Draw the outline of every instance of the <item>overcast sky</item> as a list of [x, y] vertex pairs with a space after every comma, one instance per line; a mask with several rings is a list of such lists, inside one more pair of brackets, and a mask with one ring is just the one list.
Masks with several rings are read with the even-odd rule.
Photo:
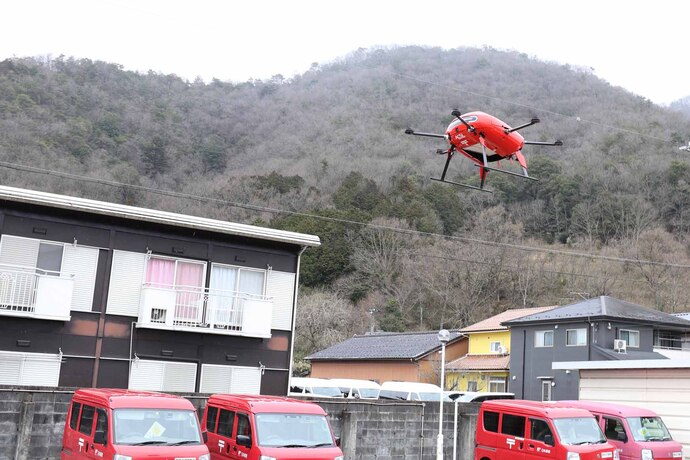
[[688, 46], [690, 42], [690, 2], [684, 0], [628, 1], [606, 0], [437, 1], [379, 0], [317, 1], [289, 0], [4, 0], [0, 7], [0, 58], [51, 55], [55, 57], [62, 55], [117, 63], [130, 70], [172, 73], [189, 80], [197, 78], [239, 82], [254, 78], [265, 79], [279, 73], [286, 77], [306, 71], [313, 62], [325, 64], [363, 47], [418, 44], [446, 48], [491, 46], [498, 49], [516, 50], [543, 60], [592, 67], [596, 75], [613, 84], [662, 104], [690, 95], [690, 72]]

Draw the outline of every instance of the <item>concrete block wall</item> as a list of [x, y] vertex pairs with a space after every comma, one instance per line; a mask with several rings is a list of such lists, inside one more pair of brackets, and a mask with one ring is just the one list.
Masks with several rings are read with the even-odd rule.
[[[313, 400], [327, 412], [335, 433], [341, 440], [341, 446], [346, 459], [369, 460], [435, 459], [438, 430], [439, 404], [401, 401]], [[23, 388], [0, 388], [0, 460], [57, 460], [60, 456], [62, 437], [66, 416], [73, 390], [69, 389], [50, 390]], [[456, 453], [458, 460], [474, 460], [474, 428], [476, 423], [479, 404], [459, 404]], [[444, 459], [452, 459], [454, 428], [454, 403], [445, 403], [442, 429], [444, 436]], [[201, 418], [208, 396], [199, 394], [181, 394], [193, 403]]]

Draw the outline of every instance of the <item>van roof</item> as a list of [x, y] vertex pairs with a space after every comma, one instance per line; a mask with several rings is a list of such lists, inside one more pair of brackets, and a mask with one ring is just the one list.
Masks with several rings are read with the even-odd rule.
[[191, 402], [181, 396], [149, 391], [102, 388], [83, 388], [75, 390], [74, 398], [112, 408], [151, 408], [174, 409], [187, 409], [196, 410]]
[[358, 379], [337, 378], [334, 378], [329, 381], [340, 386], [349, 386], [357, 388], [365, 388], [378, 389], [382, 387], [376, 382], [370, 380]]
[[317, 378], [309, 377], [290, 377], [290, 385], [312, 386], [331, 387], [337, 387], [338, 385], [332, 382], [328, 379]]
[[441, 388], [435, 384], [418, 382], [396, 381], [386, 381], [381, 384], [381, 390], [403, 391], [428, 392], [440, 392]]
[[498, 399], [482, 401], [481, 410], [494, 410], [498, 411], [505, 410], [510, 410], [529, 415], [534, 415], [552, 418], [592, 417], [594, 416], [585, 409], [569, 407], [560, 407], [552, 403], [526, 400], [502, 399]]
[[253, 413], [292, 413], [309, 414], [326, 415], [325, 411], [317, 404], [307, 401], [298, 400], [279, 396], [257, 395], [217, 394], [209, 396], [208, 403], [220, 406], [228, 405], [232, 405]]
[[653, 411], [648, 409], [614, 403], [590, 401], [570, 400], [556, 401], [556, 405], [560, 407], [573, 407], [582, 408], [590, 411], [608, 415], [616, 415], [622, 417], [654, 417], [658, 415]]

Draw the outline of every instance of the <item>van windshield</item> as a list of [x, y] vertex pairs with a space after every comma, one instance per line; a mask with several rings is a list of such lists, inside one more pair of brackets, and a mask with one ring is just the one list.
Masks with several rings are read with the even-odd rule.
[[289, 448], [308, 447], [331, 447], [335, 445], [329, 425], [324, 415], [304, 414], [263, 413], [255, 415], [258, 444], [264, 447], [285, 447]]
[[570, 418], [554, 419], [553, 422], [560, 440], [562, 444], [575, 445], [604, 443], [606, 440], [594, 417], [579, 417], [577, 418]]
[[337, 387], [312, 387], [312, 394], [316, 396], [322, 396], [335, 397], [342, 398], [343, 396], [341, 390]]
[[358, 389], [360, 397], [366, 399], [377, 399], [379, 395], [379, 389], [371, 388], [360, 388]]
[[668, 441], [672, 439], [661, 418], [657, 417], [629, 417], [627, 420], [629, 427], [634, 439], [639, 442], [648, 441]]
[[196, 413], [191, 410], [145, 409], [131, 409], [113, 409], [113, 434], [114, 444], [125, 445], [166, 445], [201, 444], [200, 430]]

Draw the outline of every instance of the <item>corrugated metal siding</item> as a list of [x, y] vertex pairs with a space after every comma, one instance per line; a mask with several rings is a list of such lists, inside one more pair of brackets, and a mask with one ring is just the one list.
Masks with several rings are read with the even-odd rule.
[[646, 408], [654, 411], [661, 416], [674, 439], [683, 444], [684, 458], [690, 458], [690, 369], [638, 369], [634, 370], [581, 370], [579, 398], [583, 400], [588, 400], [617, 403]]
[[39, 240], [8, 235], [2, 235], [0, 242], [0, 264], [17, 265], [31, 267], [36, 267], [40, 242]]
[[129, 389], [158, 391], [181, 392], [195, 392], [196, 372], [197, 367], [196, 363], [190, 363], [146, 360], [136, 359], [132, 364], [130, 374], [129, 385]]
[[261, 382], [261, 372], [259, 368], [236, 366], [213, 365], [203, 364], [202, 369], [200, 388], [200, 392], [205, 393], [257, 394], [260, 394]]
[[106, 312], [110, 314], [133, 316], [137, 317], [139, 313], [139, 303], [144, 274], [146, 259], [145, 254], [114, 250]]
[[294, 295], [294, 291], [295, 273], [290, 273], [271, 270], [269, 273], [267, 288], [267, 296], [273, 298], [273, 311], [271, 329], [286, 330], [290, 331], [292, 327], [292, 311]]
[[63, 254], [62, 273], [74, 275], [74, 287], [72, 297], [71, 309], [79, 311], [90, 311], [92, 310], [99, 251], [99, 249], [83, 247], [74, 247], [70, 245], [65, 245]]
[[59, 379], [61, 360], [60, 355], [54, 354], [32, 353], [24, 353], [0, 351], [0, 384], [7, 385], [40, 386], [57, 386]]

